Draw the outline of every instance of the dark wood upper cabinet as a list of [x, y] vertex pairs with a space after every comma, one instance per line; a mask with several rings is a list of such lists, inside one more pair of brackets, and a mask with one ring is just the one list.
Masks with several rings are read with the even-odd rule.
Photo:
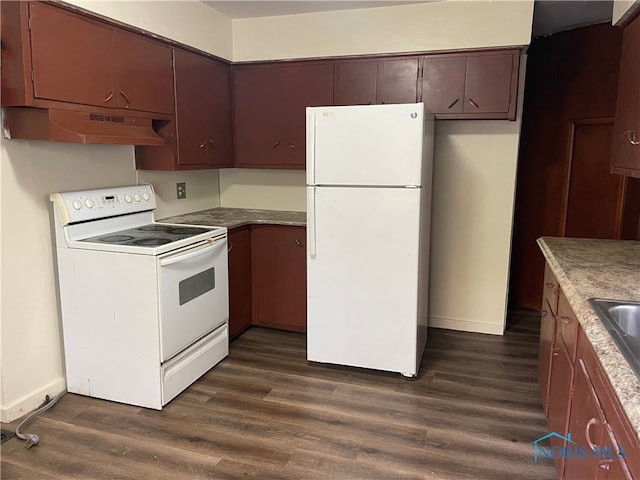
[[623, 36], [618, 85], [614, 131], [613, 150], [611, 168], [611, 172], [627, 176], [640, 177], [640, 14], [624, 28]]
[[456, 114], [463, 113], [464, 103], [466, 62], [466, 56], [433, 56], [424, 58], [423, 65], [422, 99], [428, 109], [437, 114], [449, 113]]
[[173, 86], [171, 48], [161, 43], [132, 33], [118, 30], [57, 7], [38, 2], [29, 2], [29, 8], [33, 86], [33, 94], [35, 98], [80, 104], [166, 114], [171, 114], [173, 110]]
[[112, 30], [106, 26], [99, 25], [70, 12], [43, 3], [33, 2], [29, 4], [33, 91], [33, 96], [37, 98], [104, 107], [116, 107], [117, 97], [114, 64], [114, 51], [112, 47]]
[[134, 110], [172, 114], [174, 102], [173, 93], [173, 73], [171, 48], [154, 40], [130, 33], [112, 29], [113, 39], [113, 66], [115, 74], [115, 90], [116, 104], [118, 108], [123, 108]]
[[233, 66], [234, 125], [235, 167], [266, 168], [304, 169], [306, 160], [305, 143], [306, 122], [305, 109], [309, 106], [333, 105], [333, 62], [316, 61], [307, 63], [253, 64]]
[[175, 112], [173, 121], [160, 128], [159, 133], [169, 141], [167, 147], [136, 147], [136, 161], [138, 169], [151, 170], [173, 170], [233, 167], [232, 146], [230, 76], [230, 66], [222, 62], [184, 50], [174, 49]]
[[336, 61], [335, 68], [334, 94], [336, 105], [367, 105], [377, 103], [378, 62], [375, 60], [358, 61], [355, 60], [351, 61]]
[[334, 88], [336, 105], [356, 105], [379, 104], [412, 103], [417, 101], [418, 58], [395, 58], [391, 59], [344, 60], [336, 62], [335, 69], [335, 84]]
[[392, 59], [382, 60], [378, 62], [378, 69], [377, 104], [385, 104], [412, 103], [417, 102], [418, 58], [401, 58], [399, 59]]
[[502, 51], [478, 52], [466, 54], [450, 54], [427, 56], [423, 58], [422, 79], [422, 100], [438, 119], [504, 119], [515, 120], [519, 59], [519, 50], [513, 49]]

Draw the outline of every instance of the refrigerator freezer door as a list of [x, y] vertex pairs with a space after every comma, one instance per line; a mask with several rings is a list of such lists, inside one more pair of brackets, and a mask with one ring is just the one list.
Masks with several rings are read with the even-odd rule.
[[419, 212], [421, 189], [381, 188], [308, 187], [308, 197], [313, 199], [313, 208], [308, 209], [308, 240], [307, 275], [308, 282], [307, 359], [312, 361], [376, 369], [415, 375], [419, 364], [417, 360], [419, 241]]
[[397, 186], [416, 185], [421, 184], [422, 150], [424, 123], [424, 107], [422, 103], [411, 104], [358, 106], [326, 107], [307, 107], [307, 185]]

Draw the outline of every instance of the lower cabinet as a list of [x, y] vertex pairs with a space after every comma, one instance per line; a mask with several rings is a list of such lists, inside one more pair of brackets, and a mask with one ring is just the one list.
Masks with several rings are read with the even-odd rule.
[[[560, 289], [556, 316], [550, 304], [554, 303], [548, 294], [543, 299], [543, 312], [541, 327], [539, 367], [539, 382], [550, 434], [556, 432], [549, 439], [556, 452], [565, 452], [561, 455], [554, 455], [558, 479], [573, 480], [591, 479], [640, 480], [640, 442], [623, 409], [599, 361], [597, 356], [564, 295]], [[547, 264], [544, 286], [549, 285], [549, 292], [557, 288], [558, 283]]]
[[305, 246], [306, 232], [305, 227], [274, 225], [253, 225], [251, 235], [253, 324], [256, 325], [300, 332], [306, 331], [306, 250]]
[[251, 325], [252, 305], [251, 251], [251, 236], [250, 225], [229, 230], [228, 237], [229, 292], [229, 338], [234, 338]]

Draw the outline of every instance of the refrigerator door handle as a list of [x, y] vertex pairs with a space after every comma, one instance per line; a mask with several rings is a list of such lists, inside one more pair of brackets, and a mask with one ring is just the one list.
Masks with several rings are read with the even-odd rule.
[[307, 185], [315, 185], [315, 159], [316, 153], [315, 149], [316, 143], [316, 115], [312, 112], [308, 113], [307, 126], [307, 150], [306, 154], [307, 160], [306, 164], [307, 172]]
[[307, 190], [307, 201], [308, 223], [307, 227], [308, 239], [308, 251], [311, 258], [315, 258], [317, 254], [316, 231], [315, 199], [316, 191], [316, 187], [309, 187]]

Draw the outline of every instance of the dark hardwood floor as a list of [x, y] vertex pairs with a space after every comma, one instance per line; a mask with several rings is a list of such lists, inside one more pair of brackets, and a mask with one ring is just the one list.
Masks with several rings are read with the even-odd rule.
[[1, 472], [2, 480], [67, 479], [336, 479], [447, 479], [552, 479], [555, 475], [553, 465], [546, 461], [534, 462], [531, 442], [547, 432], [536, 381], [539, 316], [534, 312], [519, 311], [510, 315], [509, 327], [504, 337], [431, 329], [419, 377], [408, 380], [399, 375], [352, 368], [312, 364], [305, 360], [305, 336], [253, 327], [231, 344], [231, 355], [159, 412], [70, 394], [63, 396], [57, 405], [33, 421], [26, 430], [40, 435], [40, 445], [27, 450], [16, 437], [2, 445]]

